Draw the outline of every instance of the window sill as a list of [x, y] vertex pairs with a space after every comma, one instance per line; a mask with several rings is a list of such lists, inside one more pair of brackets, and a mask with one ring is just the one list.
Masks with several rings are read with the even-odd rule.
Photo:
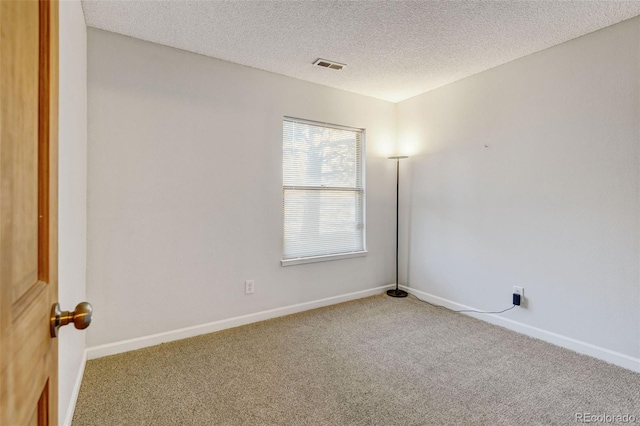
[[368, 252], [366, 251], [362, 251], [349, 253], [330, 255], [309, 257], [290, 259], [285, 259], [281, 260], [281, 266], [293, 266], [295, 265], [313, 263], [327, 261], [338, 260], [366, 256]]

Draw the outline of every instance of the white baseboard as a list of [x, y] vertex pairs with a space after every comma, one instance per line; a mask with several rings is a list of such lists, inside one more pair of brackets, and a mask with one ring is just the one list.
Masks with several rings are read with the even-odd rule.
[[326, 298], [240, 316], [199, 325], [126, 340], [87, 348], [87, 360], [95, 359], [152, 346], [236, 327], [273, 318], [292, 314], [313, 309], [379, 294], [392, 287], [391, 284], [370, 289]]
[[66, 426], [71, 426], [80, 389], [84, 373], [86, 363], [87, 359], [87, 351], [86, 348], [83, 352], [80, 368], [79, 368], [73, 389], [70, 401], [68, 406], [63, 425]]
[[[527, 325], [517, 321], [493, 314], [463, 313], [477, 319], [515, 331], [525, 335], [545, 341], [555, 345], [581, 353], [636, 372], [640, 372], [640, 358], [636, 358], [587, 343], [539, 328]], [[400, 285], [401, 288], [419, 298], [431, 303], [441, 305], [454, 310], [468, 309], [479, 310], [479, 309], [460, 304], [446, 299], [405, 286]]]

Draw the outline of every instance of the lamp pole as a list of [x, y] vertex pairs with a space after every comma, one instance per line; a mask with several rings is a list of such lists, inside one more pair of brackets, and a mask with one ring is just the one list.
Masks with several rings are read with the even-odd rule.
[[409, 156], [392, 156], [387, 159], [396, 159], [396, 226], [396, 270], [395, 268], [396, 276], [396, 285], [395, 289], [388, 290], [387, 295], [394, 297], [407, 297], [408, 293], [405, 291], [399, 289], [399, 273], [398, 269], [399, 235], [399, 163], [400, 159], [405, 159]]

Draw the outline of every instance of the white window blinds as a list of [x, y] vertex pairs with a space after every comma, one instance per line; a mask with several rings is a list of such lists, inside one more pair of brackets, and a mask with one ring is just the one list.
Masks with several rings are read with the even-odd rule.
[[290, 259], [352, 253], [364, 251], [364, 197], [363, 130], [330, 125], [289, 118], [283, 120], [283, 195], [284, 243], [283, 260]]

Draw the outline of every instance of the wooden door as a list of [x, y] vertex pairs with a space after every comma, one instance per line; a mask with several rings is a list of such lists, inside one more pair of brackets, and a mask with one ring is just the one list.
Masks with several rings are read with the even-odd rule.
[[0, 281], [0, 425], [5, 426], [40, 425], [57, 424], [57, 339], [50, 338], [49, 317], [52, 304], [57, 301], [57, 161], [58, 51], [58, 4], [53, 1], [20, 1], [0, 0]]

